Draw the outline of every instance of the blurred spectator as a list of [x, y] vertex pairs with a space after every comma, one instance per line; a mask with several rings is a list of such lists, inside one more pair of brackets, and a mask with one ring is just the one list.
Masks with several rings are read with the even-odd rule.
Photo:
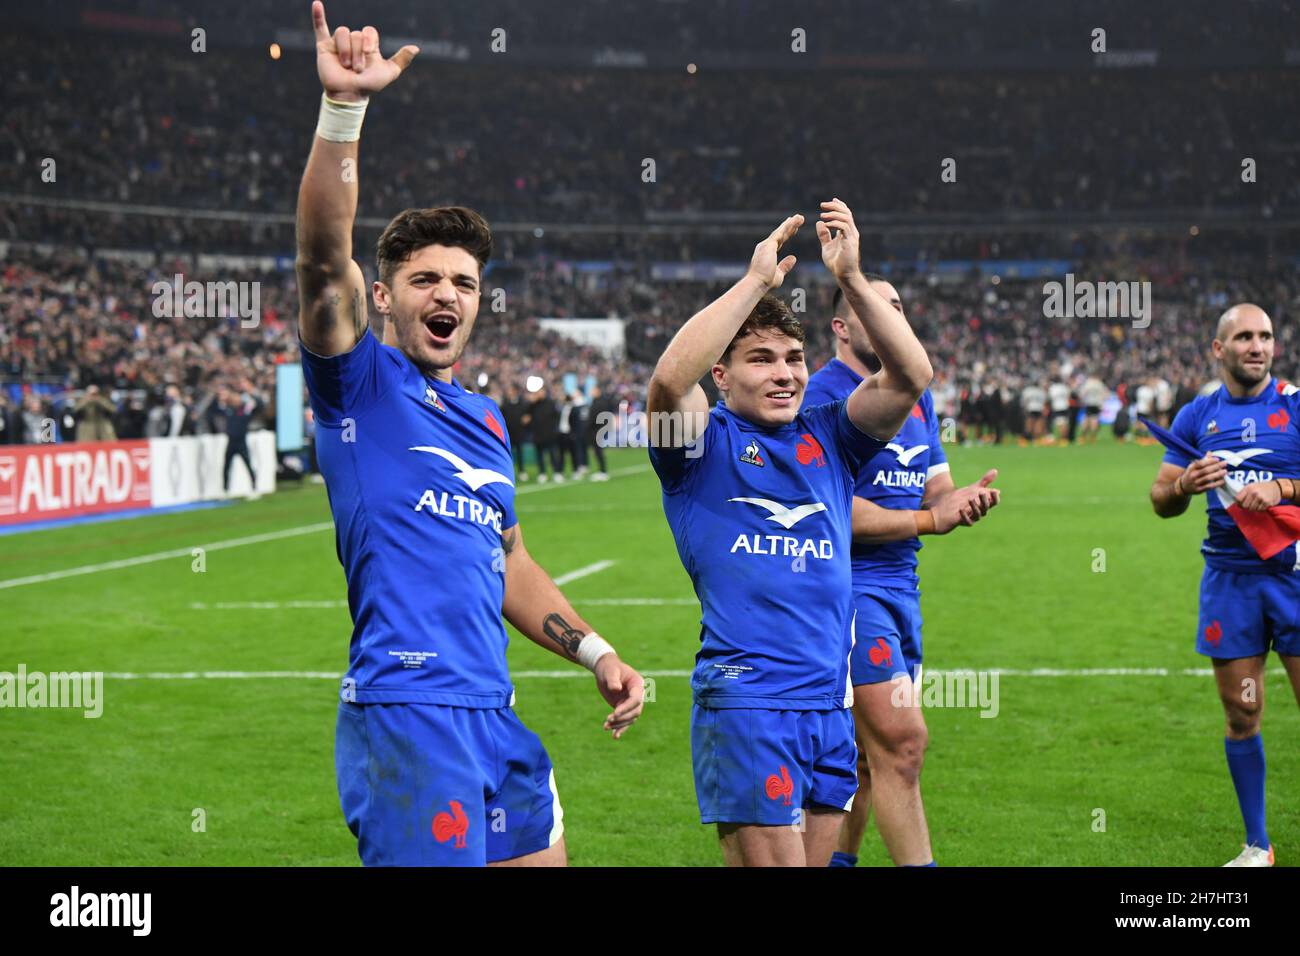
[[265, 405], [253, 392], [252, 383], [245, 381], [238, 390], [223, 386], [218, 389], [216, 401], [209, 411], [209, 417], [227, 437], [227, 442], [223, 470], [223, 489], [229, 493], [231, 467], [236, 457], [242, 460], [248, 472], [252, 489], [251, 496], [257, 496], [257, 479], [247, 444], [247, 436], [251, 420], [261, 412]]
[[606, 434], [616, 434], [615, 429], [619, 403], [616, 396], [608, 393], [605, 387], [598, 385], [592, 390], [590, 407], [583, 439], [585, 446], [595, 452], [596, 468], [592, 475], [593, 481], [603, 481], [608, 479], [608, 470], [604, 450], [601, 444], [602, 428]]
[[539, 470], [538, 481], [543, 484], [549, 480], [552, 473], [558, 483], [564, 480], [559, 448], [559, 409], [555, 401], [548, 393], [544, 385], [541, 389], [530, 395], [531, 406], [529, 411]]
[[22, 423], [18, 412], [10, 401], [8, 395], [0, 389], [0, 444], [18, 444], [22, 442]]
[[53, 440], [53, 420], [49, 418], [46, 407], [39, 396], [31, 394], [24, 400], [23, 411], [21, 416], [23, 440], [23, 444], [36, 444]]
[[524, 418], [528, 411], [521, 397], [519, 387], [512, 383], [506, 386], [504, 397], [501, 407], [512, 451], [516, 474], [521, 481], [530, 480], [525, 464], [525, 445], [528, 439]]

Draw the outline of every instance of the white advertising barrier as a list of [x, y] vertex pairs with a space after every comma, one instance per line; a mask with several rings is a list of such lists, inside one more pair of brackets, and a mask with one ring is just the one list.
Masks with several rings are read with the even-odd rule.
[[621, 357], [624, 353], [625, 345], [625, 321], [617, 318], [562, 318], [540, 317], [537, 322], [544, 329], [558, 333], [581, 345], [595, 347], [611, 358]]
[[[227, 497], [223, 489], [223, 468], [227, 443], [226, 435], [209, 435], [149, 439], [151, 470], [152, 507], [162, 507]], [[249, 433], [247, 440], [250, 460], [257, 475], [257, 493], [269, 493], [275, 490], [277, 461], [274, 432], [261, 430]], [[236, 457], [230, 464], [230, 497], [246, 496], [253, 490], [246, 466], [241, 458]]]
[[[222, 473], [227, 440], [224, 434], [110, 442], [66, 443], [0, 447], [0, 525], [12, 525], [87, 515], [164, 507], [226, 497]], [[248, 435], [250, 458], [257, 473], [259, 493], [274, 492], [277, 463], [274, 432], [263, 430]], [[231, 497], [246, 495], [253, 489], [243, 461], [236, 458], [231, 467]]]

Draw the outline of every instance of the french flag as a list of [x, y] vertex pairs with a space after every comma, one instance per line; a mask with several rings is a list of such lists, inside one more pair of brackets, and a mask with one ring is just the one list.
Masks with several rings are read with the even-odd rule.
[[[1214, 489], [1220, 503], [1252, 546], [1263, 560], [1269, 560], [1300, 539], [1300, 506], [1290, 504], [1273, 506], [1264, 511], [1252, 511], [1242, 508], [1235, 500], [1245, 486], [1233, 479], [1230, 472], [1225, 487]], [[1180, 453], [1195, 461], [1203, 456], [1195, 447], [1142, 416], [1137, 417], [1166, 448]], [[1233, 466], [1239, 466], [1243, 460], [1232, 452], [1217, 451], [1211, 453]]]

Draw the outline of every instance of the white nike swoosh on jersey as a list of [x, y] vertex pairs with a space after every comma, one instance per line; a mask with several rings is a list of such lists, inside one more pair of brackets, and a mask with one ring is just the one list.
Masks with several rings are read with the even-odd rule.
[[901, 446], [895, 443], [888, 443], [885, 447], [889, 450], [894, 451], [898, 458], [899, 464], [905, 467], [909, 466], [911, 461], [919, 454], [930, 447], [926, 445], [915, 446], [909, 449], [905, 449]]
[[1226, 450], [1211, 451], [1211, 454], [1223, 460], [1234, 467], [1240, 467], [1245, 461], [1258, 455], [1271, 453], [1272, 449], [1262, 448], [1252, 448], [1237, 452]]
[[772, 513], [766, 520], [775, 521], [788, 530], [801, 520], [811, 514], [827, 510], [823, 503], [817, 502], [802, 504], [793, 508], [789, 508], [777, 502], [762, 498], [738, 497], [728, 501], [755, 504], [767, 510]]
[[472, 491], [476, 491], [483, 486], [494, 483], [504, 483], [513, 487], [513, 483], [510, 478], [494, 470], [483, 468], [474, 468], [453, 453], [444, 449], [430, 446], [413, 446], [407, 450], [429, 453], [443, 458], [452, 464], [456, 469], [456, 476], [464, 481]]

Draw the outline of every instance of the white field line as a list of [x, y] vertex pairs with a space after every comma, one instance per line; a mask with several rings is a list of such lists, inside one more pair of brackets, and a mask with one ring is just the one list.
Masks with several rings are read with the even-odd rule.
[[331, 521], [206, 544], [198, 544], [191, 547], [182, 548], [124, 559], [0, 581], [0, 590], [71, 577], [136, 566], [179, 557], [191, 557], [195, 547], [208, 551], [215, 551], [320, 532], [334, 527]]
[[282, 601], [216, 602], [194, 602], [189, 605], [190, 610], [270, 610], [293, 609], [345, 609], [348, 605], [347, 600], [302, 600]]
[[617, 563], [613, 560], [602, 560], [566, 573], [553, 579], [554, 584], [561, 586], [570, 582], [602, 571]]
[[[1111, 668], [1107, 669], [992, 669], [983, 672], [969, 669], [933, 670], [925, 673], [964, 675], [983, 673], [995, 673], [1002, 676], [1035, 678], [1048, 677], [1167, 677], [1175, 676], [1206, 677], [1213, 675], [1212, 668]], [[302, 679], [341, 679], [343, 674], [339, 672], [309, 671], [190, 671], [186, 672], [104, 672], [106, 678], [124, 680]], [[589, 672], [576, 667], [564, 670], [514, 671], [511, 676], [517, 679], [557, 679], [589, 677]], [[685, 678], [691, 675], [691, 670], [653, 670], [643, 672], [643, 676], [658, 678]], [[1285, 675], [1284, 668], [1271, 668], [1267, 673], [1272, 676]]]
[[[333, 528], [333, 521], [319, 523], [267, 533], [149, 554], [114, 561], [88, 565], [0, 581], [0, 590], [141, 565], [181, 557], [191, 557], [195, 547], [208, 551], [215, 551], [324, 531]], [[517, 489], [516, 495], [585, 485], [589, 482], [574, 481], [556, 485], [532, 486]], [[616, 469], [610, 472], [612, 478], [644, 472], [651, 467], [647, 464]]]
[[[521, 487], [516, 482], [516, 497], [523, 495], [552, 490], [577, 487], [585, 487], [593, 483], [589, 479], [568, 479], [562, 483], [549, 482], [544, 484], [535, 483], [536, 478]], [[628, 476], [643, 473], [650, 470], [651, 466], [647, 463], [642, 465], [628, 466], [612, 470], [608, 473], [611, 478]]]

